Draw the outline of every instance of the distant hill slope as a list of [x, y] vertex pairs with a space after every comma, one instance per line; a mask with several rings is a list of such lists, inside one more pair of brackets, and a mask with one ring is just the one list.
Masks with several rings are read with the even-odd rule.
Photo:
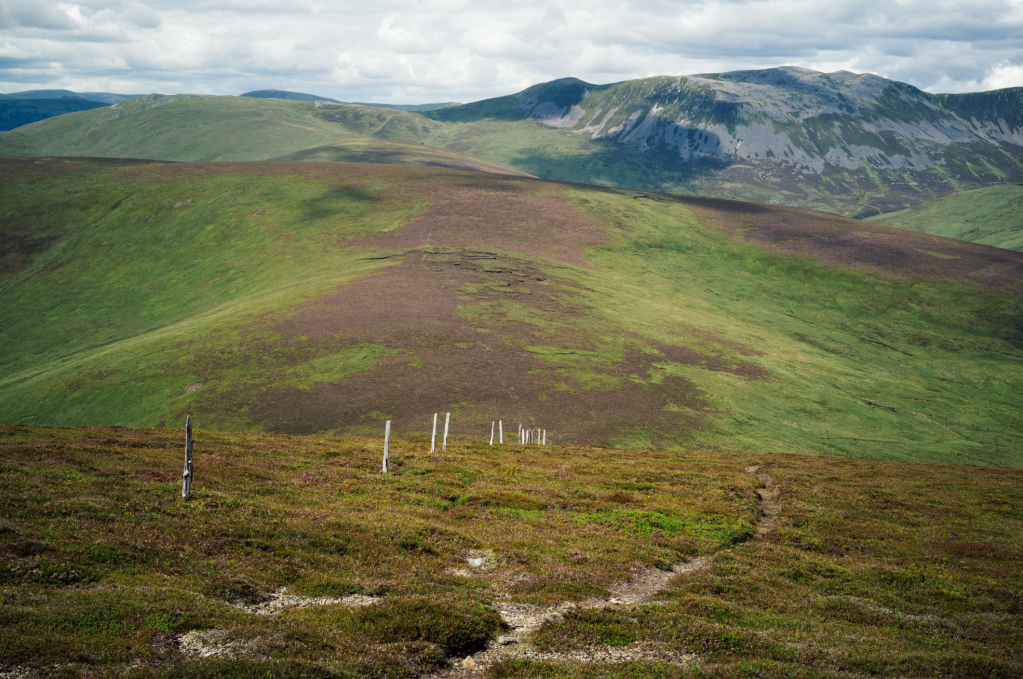
[[104, 92], [86, 92], [80, 93], [63, 89], [47, 90], [31, 90], [6, 94], [0, 94], [0, 100], [35, 99], [83, 99], [108, 104], [112, 104], [127, 99], [145, 95], [135, 94], [120, 94]]
[[536, 175], [560, 180], [804, 206], [851, 216], [868, 216], [910, 207], [959, 191], [1023, 181], [1023, 88], [959, 95], [932, 95], [902, 83], [867, 74], [825, 73], [788, 67], [767, 70], [644, 79], [598, 86], [570, 78], [530, 87], [519, 94], [423, 113], [316, 102], [264, 100], [264, 110], [246, 106], [247, 98], [181, 96], [139, 99], [94, 122], [88, 114], [53, 128], [30, 127], [0, 136], [0, 154], [92, 155], [188, 160], [253, 160], [277, 157], [322, 144], [311, 140], [296, 149], [296, 138], [339, 133], [427, 144], [470, 155]]
[[[266, 160], [271, 159], [334, 160], [441, 166], [522, 175], [527, 173], [454, 151], [401, 140], [415, 135], [404, 134], [411, 124], [421, 125], [424, 119], [417, 114], [343, 105], [365, 121], [379, 119], [377, 131], [385, 124], [403, 133], [382, 139], [352, 133], [317, 115], [321, 102], [304, 102], [242, 97], [217, 97], [197, 95], [153, 95], [120, 102], [103, 111], [53, 118], [0, 135], [0, 155], [41, 155], [114, 157], [134, 156], [148, 159], [186, 161]], [[396, 126], [395, 115], [404, 123]]]
[[553, 441], [644, 447], [823, 453], [892, 459], [1023, 466], [1023, 254], [804, 210], [702, 198], [686, 198], [443, 168], [311, 162], [189, 163], [35, 158], [0, 160], [0, 422], [156, 425], [200, 417], [205, 429], [379, 434], [387, 418], [402, 437], [427, 433], [434, 412], [450, 412], [460, 437], [486, 437], [494, 420], [545, 428]]
[[299, 101], [324, 101], [332, 103], [345, 103], [338, 100], [311, 94], [278, 90], [259, 90], [244, 93], [238, 96], [243, 97], [277, 99]]
[[316, 95], [277, 90], [260, 90], [242, 94], [243, 97], [270, 98], [300, 101], [323, 101], [331, 103], [349, 103], [362, 106], [417, 112], [428, 112], [461, 105], [456, 102], [433, 103], [416, 105], [386, 104], [378, 103], [344, 102]]
[[63, 99], [18, 99], [0, 100], [0, 130], [5, 131], [52, 117], [74, 112], [85, 111], [106, 106], [104, 103], [81, 99], [65, 98]]
[[1007, 249], [1023, 252], [1023, 185], [1003, 185], [958, 193], [915, 207], [870, 218], [874, 222], [900, 228], [970, 241]]

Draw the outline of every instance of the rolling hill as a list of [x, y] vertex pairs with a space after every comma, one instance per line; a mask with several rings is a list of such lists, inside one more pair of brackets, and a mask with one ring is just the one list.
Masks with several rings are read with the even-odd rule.
[[[0, 153], [15, 156], [56, 154], [61, 156], [136, 157], [186, 161], [264, 160], [276, 158], [429, 165], [522, 175], [527, 173], [453, 151], [399, 139], [379, 138], [353, 134], [315, 116], [315, 104], [256, 98], [152, 95], [121, 102], [101, 111], [53, 118], [0, 136]], [[357, 107], [358, 111], [388, 112]], [[402, 113], [414, 118], [416, 114]]]
[[919, 206], [870, 218], [874, 222], [905, 229], [965, 240], [1023, 252], [1023, 185], [1002, 185], [953, 194]]
[[782, 451], [907, 460], [1023, 466], [1023, 254], [794, 208], [622, 190], [436, 167], [304, 162], [184, 163], [10, 157], [0, 164], [0, 268], [0, 422], [162, 426], [191, 415], [207, 429], [377, 435], [388, 418], [401, 436], [423, 435], [435, 412], [453, 412], [453, 433], [482, 441], [494, 420], [545, 428], [553, 442], [653, 448], [702, 448], [759, 453]]
[[905, 84], [868, 74], [822, 73], [787, 67], [766, 70], [643, 79], [599, 86], [569, 78], [534, 86], [514, 95], [422, 113], [318, 102], [263, 101], [260, 108], [244, 98], [174, 96], [136, 99], [98, 117], [83, 112], [0, 135], [0, 154], [135, 157], [165, 160], [264, 160], [322, 145], [330, 134], [345, 134], [425, 144], [473, 156], [542, 177], [566, 181], [796, 205], [853, 216], [869, 216], [918, 205], [958, 191], [1023, 181], [1023, 88], [959, 95], [931, 95]]

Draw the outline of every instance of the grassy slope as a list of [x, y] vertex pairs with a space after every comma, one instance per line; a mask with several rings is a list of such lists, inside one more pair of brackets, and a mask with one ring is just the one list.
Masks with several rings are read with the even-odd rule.
[[[788, 241], [766, 229], [778, 219], [825, 230], [827, 218], [804, 212], [727, 203], [697, 205], [527, 179], [439, 169], [317, 163], [185, 165], [6, 160], [2, 196], [5, 251], [0, 316], [0, 420], [25, 423], [154, 425], [182, 420], [187, 412], [210, 429], [379, 432], [383, 419], [394, 419], [399, 433], [425, 432], [434, 411], [455, 411], [454, 432], [482, 438], [496, 418], [547, 428], [553, 440], [655, 447], [707, 446], [736, 451], [825, 453], [876, 458], [1021, 466], [1020, 297], [964, 278], [941, 282], [965, 261], [991, 284], [1020, 286], [1016, 254], [846, 220], [818, 239], [794, 232]], [[910, 279], [828, 263], [827, 256], [790, 254], [806, 243], [835, 243], [841, 252], [864, 240], [896, 253], [895, 271], [927, 266]]]
[[965, 240], [1023, 252], [1023, 185], [1004, 185], [958, 193], [923, 205], [870, 218], [870, 220], [890, 226]]
[[[1009, 154], [982, 147], [957, 150], [932, 170], [922, 173], [875, 169], [866, 164], [854, 172], [831, 167], [822, 175], [805, 175], [793, 167], [762, 158], [740, 161], [720, 160], [680, 163], [676, 152], [653, 148], [644, 153], [613, 140], [592, 140], [566, 130], [551, 129], [535, 119], [521, 120], [514, 97], [504, 97], [426, 114], [343, 105], [316, 105], [310, 102], [182, 95], [173, 98], [156, 95], [120, 103], [98, 118], [96, 113], [62, 116], [0, 134], [0, 155], [113, 157], [187, 161], [288, 159], [315, 160], [350, 160], [352, 136], [433, 146], [433, 154], [456, 153], [445, 165], [473, 167], [472, 157], [541, 177], [573, 182], [798, 205], [849, 215], [872, 214], [922, 202], [994, 181], [1014, 181], [1022, 166]], [[430, 164], [430, 158], [402, 158], [407, 146], [391, 148], [392, 162]], [[658, 78], [636, 82], [642, 92], [665, 83]], [[341, 150], [328, 149], [337, 142]]]
[[[508, 677], [977, 677], [1013, 678], [1023, 662], [1023, 580], [1018, 566], [1023, 556], [1023, 473], [1015, 470], [878, 462], [795, 455], [736, 456], [707, 453], [452, 443], [445, 455], [430, 455], [427, 441], [393, 440], [391, 474], [379, 474], [380, 439], [197, 432], [196, 480], [191, 501], [180, 500], [180, 431], [5, 426], [0, 435], [0, 669], [37, 668], [55, 676], [144, 677], [413, 677], [464, 657], [500, 632], [491, 603], [546, 604], [604, 596], [637, 565], [662, 567], [704, 556], [709, 567], [680, 575], [653, 602], [569, 612], [532, 634], [537, 650], [562, 655], [543, 661], [509, 658], [471, 676]], [[339, 597], [354, 593], [378, 597], [377, 604], [359, 610], [325, 604], [263, 617], [226, 604], [255, 600], [283, 586], [298, 595]], [[194, 630], [234, 646], [226, 657], [200, 659], [178, 646], [178, 635]], [[598, 651], [646, 653], [647, 659], [577, 665], [567, 654]], [[698, 661], [681, 667], [656, 660], [694, 652]], [[468, 568], [465, 558], [484, 555], [486, 568]]]
[[[370, 142], [317, 115], [318, 110], [312, 103], [237, 97], [162, 96], [152, 95], [77, 116], [55, 117], [0, 135], [0, 155], [12, 155], [134, 158], [179, 161], [225, 161], [277, 159], [325, 160], [447, 166], [515, 174], [520, 172], [441, 148], [425, 148], [397, 142], [417, 140], [413, 134], [399, 134]], [[395, 116], [408, 125], [420, 122], [417, 114], [353, 107], [365, 119], [364, 128], [374, 121], [374, 132]], [[360, 158], [368, 152], [369, 160]]]

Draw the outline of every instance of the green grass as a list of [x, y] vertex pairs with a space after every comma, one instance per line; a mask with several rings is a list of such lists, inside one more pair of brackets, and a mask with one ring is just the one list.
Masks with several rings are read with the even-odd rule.
[[[445, 455], [430, 455], [428, 440], [391, 440], [391, 473], [379, 474], [380, 439], [197, 432], [193, 498], [180, 499], [180, 430], [0, 426], [0, 666], [79, 676], [174, 677], [415, 677], [458, 661], [502, 632], [494, 601], [548, 604], [603, 595], [638, 565], [665, 567], [702, 556], [709, 567], [680, 575], [651, 602], [569, 612], [544, 624], [531, 638], [538, 651], [562, 655], [548, 660], [511, 659], [491, 665], [483, 677], [841, 677], [1014, 676], [1023, 660], [1023, 582], [1018, 565], [1023, 557], [1023, 472], [1013, 470], [786, 455], [738, 456], [718, 453], [451, 443]], [[273, 616], [252, 615], [230, 604], [259, 601], [282, 585], [298, 596], [376, 596], [376, 604], [361, 608], [327, 605], [290, 609]], [[571, 653], [639, 648], [698, 656], [683, 667], [650, 658], [574, 664]], [[202, 659], [178, 651], [176, 639], [192, 630], [235, 646], [232, 655]], [[771, 526], [756, 533], [764, 507], [755, 493], [766, 485], [779, 508]], [[465, 557], [487, 552], [491, 565], [467, 575]]]
[[[866, 216], [927, 202], [953, 190], [962, 191], [996, 182], [1015, 182], [1020, 178], [1020, 161], [992, 143], [956, 144], [944, 147], [942, 162], [920, 172], [875, 167], [865, 160], [852, 169], [826, 163], [822, 172], [804, 174], [799, 166], [768, 157], [699, 156], [684, 160], [679, 148], [665, 146], [660, 135], [714, 136], [722, 126], [734, 134], [737, 125], [762, 124], [766, 118], [753, 107], [715, 101], [708, 107], [699, 102], [717, 96], [711, 87], [690, 84], [680, 92], [674, 78], [661, 77], [602, 86], [571, 84], [544, 89], [541, 96], [563, 107], [583, 103], [588, 113], [573, 127], [554, 130], [515, 107], [519, 102], [514, 95], [427, 113], [297, 101], [187, 95], [138, 97], [112, 107], [52, 118], [0, 134], [0, 155], [111, 157], [190, 161], [233, 161], [277, 159], [443, 165], [501, 172], [510, 168], [547, 179], [766, 202], [789, 203], [851, 216]], [[879, 136], [865, 125], [877, 112], [863, 109], [838, 115], [824, 114], [785, 123], [772, 120], [776, 132], [791, 135], [793, 145], [820, 159], [840, 145], [833, 128], [841, 124], [845, 141], [889, 153], [913, 154], [889, 133]], [[592, 139], [581, 127], [598, 124], [610, 109], [618, 109], [602, 129], [626, 123], [633, 112], [649, 113], [651, 105], [660, 106], [665, 120], [681, 115], [683, 124], [658, 123], [647, 147], [615, 137]], [[921, 110], [940, 118], [928, 104], [907, 108], [893, 88], [879, 105], [891, 119], [918, 120]], [[970, 113], [983, 119], [992, 109]], [[592, 96], [583, 102], [583, 91], [589, 88]]]
[[968, 241], [1023, 252], [1023, 185], [1001, 185], [957, 193], [915, 207], [870, 218], [870, 220], [890, 226]]
[[[152, 426], [196, 416], [205, 428], [251, 431], [296, 427], [274, 423], [271, 404], [325, 392], [334, 412], [307, 425], [315, 431], [379, 432], [383, 419], [403, 418], [405, 432], [426, 432], [433, 412], [453, 409], [456, 434], [488, 439], [491, 421], [513, 411], [558, 435], [578, 426], [577, 440], [635, 447], [809, 453], [915, 461], [1022, 466], [1019, 296], [971, 284], [898, 278], [773, 252], [724, 236], [683, 204], [635, 199], [627, 192], [584, 190], [529, 180], [518, 190], [543, 191], [599, 223], [610, 240], [591, 250], [586, 267], [496, 248], [505, 265], [482, 265], [477, 283], [454, 292], [436, 288], [429, 295], [455, 295], [445, 313], [474, 337], [436, 335], [400, 343], [386, 330], [367, 327], [368, 339], [345, 341], [280, 330], [311, 301], [371, 280], [424, 247], [366, 251], [361, 240], [395, 232], [432, 204], [424, 196], [442, 186], [463, 191], [470, 176], [478, 198], [517, 194], [489, 182], [488, 175], [386, 173], [362, 165], [358, 178], [327, 166], [273, 165], [272, 175], [239, 166], [204, 174], [201, 166], [111, 166], [57, 160], [32, 162], [24, 175], [8, 176], [2, 187], [4, 238], [17, 246], [6, 259], [0, 309], [0, 420], [26, 423]], [[389, 407], [372, 400], [353, 405], [344, 400], [351, 388], [369, 379], [386, 391], [389, 365], [422, 371], [426, 356], [436, 356], [429, 370], [459, 370], [461, 384], [448, 384], [431, 371], [416, 379], [437, 392]], [[473, 385], [488, 382], [473, 352], [484, 345], [532, 365], [534, 394], [477, 396]], [[635, 419], [610, 432], [585, 412], [571, 410], [580, 399], [593, 399]], [[534, 289], [502, 283], [514, 268], [547, 273]], [[692, 424], [683, 429], [669, 423], [677, 416]]]

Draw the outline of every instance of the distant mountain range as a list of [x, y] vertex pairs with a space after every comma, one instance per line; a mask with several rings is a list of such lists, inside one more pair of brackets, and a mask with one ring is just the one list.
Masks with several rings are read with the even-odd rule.
[[29, 100], [52, 99], [80, 99], [102, 103], [108, 105], [130, 98], [141, 96], [141, 94], [121, 94], [105, 92], [87, 92], [79, 93], [64, 89], [40, 89], [4, 94], [0, 93], [0, 100]]
[[[60, 130], [30, 126], [0, 137], [0, 154], [141, 157], [166, 160], [259, 160], [287, 156], [336, 143], [341, 135], [423, 144], [453, 151], [538, 176], [566, 181], [791, 205], [861, 217], [901, 210], [965, 190], [1023, 181], [1023, 87], [960, 95], [926, 93], [909, 85], [870, 74], [821, 73], [793, 66], [765, 70], [650, 78], [598, 86], [571, 77], [537, 85], [513, 95], [429, 111], [383, 110], [380, 104], [342, 104], [312, 95], [273, 90], [247, 93], [244, 97], [160, 96], [134, 100], [99, 118], [82, 112], [61, 119]], [[272, 100], [273, 110], [241, 104], [252, 97]], [[333, 152], [304, 154], [317, 159], [339, 157]]]
[[32, 90], [7, 94], [0, 94], [0, 130], [6, 131], [35, 122], [60, 115], [102, 107], [130, 98], [140, 96], [100, 92], [77, 93], [69, 90], [57, 89], [53, 90]]
[[[799, 67], [635, 80], [597, 86], [571, 77], [534, 86], [517, 94], [431, 113], [434, 120], [464, 123], [483, 121], [532, 122], [552, 131], [541, 143], [518, 146], [516, 161], [484, 153], [493, 146], [493, 134], [470, 134], [451, 148], [552, 178], [792, 204], [860, 216], [901, 209], [955, 191], [1023, 180], [1023, 87], [973, 94], [929, 94], [907, 84], [869, 74], [823, 73]], [[548, 152], [553, 135], [583, 142], [571, 159], [561, 150]]]
[[415, 112], [426, 112], [449, 108], [462, 105], [457, 102], [432, 103], [416, 105], [386, 104], [380, 103], [346, 102], [316, 95], [278, 90], [260, 90], [245, 93], [239, 96], [247, 97], [279, 99], [295, 101], [321, 101], [341, 104], [346, 103], [355, 105]]

